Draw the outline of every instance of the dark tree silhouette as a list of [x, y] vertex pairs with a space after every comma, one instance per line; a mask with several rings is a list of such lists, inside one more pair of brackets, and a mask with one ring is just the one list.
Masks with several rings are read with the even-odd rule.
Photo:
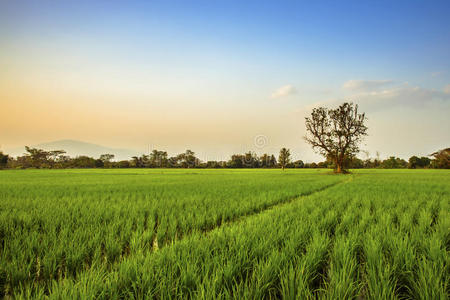
[[31, 162], [31, 166], [37, 168], [47, 167], [49, 164], [50, 153], [47, 151], [41, 149], [33, 148], [26, 146], [25, 145], [26, 154]]
[[181, 165], [180, 166], [184, 168], [188, 168], [195, 167], [199, 164], [199, 159], [196, 158], [194, 152], [188, 149], [185, 153], [182, 153], [180, 154], [176, 157], [178, 161], [179, 161]]
[[443, 149], [429, 155], [434, 157], [434, 159], [432, 162], [433, 167], [436, 168], [450, 169], [450, 148], [445, 148], [447, 149]]
[[364, 113], [358, 114], [358, 105], [351, 103], [344, 103], [335, 109], [329, 109], [322, 107], [314, 108], [310, 117], [305, 117], [307, 134], [304, 138], [317, 152], [327, 158], [331, 158], [335, 165], [335, 172], [340, 173], [345, 172], [345, 163], [347, 158], [354, 156], [359, 152], [359, 144], [367, 133], [367, 128], [365, 125], [366, 118]]
[[112, 162], [111, 162], [115, 157], [115, 155], [113, 154], [101, 154], [98, 160], [99, 161], [98, 165], [96, 163], [96, 166], [101, 165], [102, 166], [108, 168], [110, 168], [112, 164]]
[[[305, 163], [301, 160], [291, 161], [289, 149], [281, 148], [279, 164], [273, 154], [263, 154], [260, 158], [253, 151], [242, 154], [233, 154], [229, 161], [211, 161], [203, 162], [195, 156], [194, 152], [189, 150], [173, 157], [168, 157], [167, 152], [155, 150], [149, 155], [133, 156], [131, 160], [113, 161], [113, 154], [103, 154], [97, 159], [87, 156], [78, 156], [74, 158], [66, 155], [64, 150], [54, 150], [48, 151], [36, 148], [26, 147], [27, 152], [22, 156], [14, 157], [3, 154], [0, 150], [0, 169], [8, 168], [13, 169], [40, 168], [44, 169], [51, 168], [134, 168], [249, 168], [274, 168], [278, 167], [293, 168], [336, 168], [335, 157], [327, 155], [326, 160], [318, 163]], [[435, 158], [412, 156], [408, 162], [403, 159], [392, 156], [384, 160], [380, 159], [377, 151], [377, 159], [371, 159], [367, 153], [365, 161], [348, 152], [344, 155], [343, 166], [350, 168], [384, 168], [388, 169], [397, 168], [450, 168], [450, 147], [431, 154]]]
[[3, 154], [4, 153], [0, 151], [0, 169], [5, 168], [7, 165], [9, 159], [9, 155]]
[[99, 159], [103, 161], [105, 163], [109, 163], [114, 159], [115, 155], [113, 154], [101, 154]]
[[414, 169], [417, 168], [426, 168], [430, 166], [431, 161], [432, 160], [427, 157], [421, 157], [413, 156], [409, 158], [408, 163], [408, 168]]
[[159, 167], [159, 168], [168, 166], [167, 165], [168, 159], [168, 155], [166, 151], [159, 151], [155, 149], [150, 154], [150, 162], [152, 167]]

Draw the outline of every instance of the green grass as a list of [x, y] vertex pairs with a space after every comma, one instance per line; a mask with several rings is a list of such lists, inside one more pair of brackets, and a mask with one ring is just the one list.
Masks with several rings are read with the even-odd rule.
[[2, 295], [18, 297], [83, 298], [212, 298], [359, 299], [447, 299], [449, 295], [450, 205], [450, 172], [446, 170], [362, 170], [346, 176], [332, 175], [324, 170], [159, 170], [29, 170], [0, 172], [0, 287]]

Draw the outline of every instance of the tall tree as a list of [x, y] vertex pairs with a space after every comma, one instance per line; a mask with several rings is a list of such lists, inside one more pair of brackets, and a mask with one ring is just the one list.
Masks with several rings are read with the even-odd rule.
[[243, 158], [243, 164], [245, 168], [258, 168], [260, 164], [259, 158], [257, 157], [256, 153], [253, 153], [250, 151], [246, 153], [244, 153]]
[[9, 155], [3, 154], [4, 153], [0, 151], [0, 169], [5, 168], [7, 165], [9, 159]]
[[427, 157], [421, 157], [419, 161], [420, 161], [420, 167], [424, 168], [428, 168], [429, 167], [431, 163], [431, 159]]
[[25, 145], [25, 150], [27, 151], [26, 155], [30, 158], [31, 162], [31, 166], [37, 168], [47, 167], [49, 166], [49, 162], [50, 154], [49, 152], [41, 149], [33, 148], [26, 146]]
[[281, 166], [282, 170], [284, 170], [286, 166], [290, 163], [290, 150], [286, 148], [283, 148], [280, 150], [279, 157], [278, 161], [280, 166]]
[[198, 158], [195, 157], [195, 153], [194, 152], [190, 150], [186, 150], [185, 153], [182, 153], [177, 156], [177, 160], [181, 162], [181, 167], [186, 168], [196, 167], [200, 162]]
[[138, 168], [142, 168], [146, 167], [146, 166], [148, 162], [148, 156], [144, 154], [143, 155], [138, 157], [139, 156], [133, 156], [131, 161], [131, 165], [134, 167]]
[[418, 167], [420, 167], [420, 158], [416, 156], [413, 156], [409, 158], [408, 163], [408, 168], [414, 169]]
[[112, 166], [111, 161], [116, 156], [113, 154], [101, 154], [99, 158], [103, 165], [103, 167], [110, 168]]
[[432, 166], [435, 168], [437, 168], [450, 169], [450, 148], [446, 148], [438, 151], [430, 155], [434, 157], [434, 158], [432, 162]]
[[103, 161], [104, 163], [108, 163], [111, 162], [112, 158], [113, 160], [115, 156], [114, 154], [101, 154], [99, 159]]
[[231, 168], [241, 168], [243, 167], [243, 163], [244, 159], [242, 155], [240, 154], [233, 154], [231, 157], [230, 161], [228, 162], [228, 166]]
[[359, 145], [363, 138], [367, 133], [368, 128], [365, 125], [366, 117], [364, 113], [358, 114], [358, 105], [351, 103], [344, 103], [335, 109], [328, 109], [324, 107], [314, 108], [310, 117], [305, 117], [306, 131], [305, 140], [312, 145], [313, 149], [325, 157], [329, 157], [333, 160], [335, 167], [335, 172], [340, 173], [345, 172], [345, 166], [346, 158], [356, 155], [359, 151]]
[[[66, 151], [62, 150], [53, 150], [48, 152], [49, 161], [51, 168], [53, 168], [57, 167], [57, 164], [63, 162], [65, 157], [64, 154], [66, 154]], [[58, 166], [61, 167], [61, 166], [62, 165]]]
[[260, 167], [265, 168], [269, 167], [270, 163], [270, 156], [268, 154], [264, 154], [260, 157], [259, 161], [260, 159]]
[[270, 167], [275, 167], [277, 166], [277, 162], [275, 156], [272, 154], [270, 158]]
[[159, 151], [155, 149], [150, 154], [150, 162], [153, 168], [154, 167], [159, 167], [159, 168], [167, 166], [168, 156], [167, 152], [163, 151]]

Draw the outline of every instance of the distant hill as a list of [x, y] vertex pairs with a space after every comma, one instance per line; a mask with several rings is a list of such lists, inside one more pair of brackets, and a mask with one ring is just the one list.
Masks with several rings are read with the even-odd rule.
[[[133, 156], [138, 155], [142, 155], [138, 151], [127, 149], [112, 148], [90, 143], [74, 140], [59, 140], [46, 143], [43, 143], [35, 145], [28, 145], [28, 146], [41, 149], [48, 150], [65, 150], [69, 156], [74, 157], [82, 155], [85, 155], [96, 158], [102, 154], [106, 154], [106, 153], [115, 155], [115, 160], [122, 160], [129, 159]], [[26, 151], [24, 146], [20, 148], [10, 149], [5, 151], [5, 153], [15, 156], [23, 155]]]

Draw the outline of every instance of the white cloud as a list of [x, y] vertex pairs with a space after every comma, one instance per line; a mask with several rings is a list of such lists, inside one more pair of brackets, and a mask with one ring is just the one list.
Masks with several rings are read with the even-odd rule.
[[359, 104], [364, 111], [377, 111], [388, 110], [394, 107], [415, 108], [429, 108], [434, 107], [438, 109], [448, 109], [450, 106], [450, 85], [446, 86], [443, 91], [428, 89], [404, 83], [404, 84], [393, 86], [388, 88], [371, 91], [355, 92], [348, 96], [340, 98], [336, 98], [318, 102], [307, 106], [304, 108], [311, 110], [313, 107], [322, 106], [333, 108], [344, 102], [349, 101]]
[[354, 91], [368, 91], [377, 90], [385, 86], [393, 83], [393, 81], [391, 80], [349, 80], [343, 84], [343, 88], [347, 90]]
[[412, 86], [408, 84], [404, 84], [404, 85], [381, 91], [366, 94], [356, 95], [352, 97], [356, 103], [359, 98], [359, 102], [370, 110], [388, 110], [395, 106], [400, 107], [421, 109], [435, 107], [435, 108], [442, 107], [440, 108], [447, 107], [450, 103], [450, 95], [440, 91], [423, 88], [416, 86]]
[[271, 98], [280, 98], [289, 96], [297, 93], [297, 91], [294, 86], [290, 85], [286, 85], [279, 88], [271, 94]]

